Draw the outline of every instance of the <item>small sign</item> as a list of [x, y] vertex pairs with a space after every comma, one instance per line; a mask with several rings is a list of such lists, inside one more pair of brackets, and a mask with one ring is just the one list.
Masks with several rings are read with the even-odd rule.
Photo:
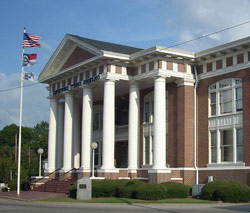
[[82, 189], [86, 189], [86, 184], [79, 184], [79, 188]]

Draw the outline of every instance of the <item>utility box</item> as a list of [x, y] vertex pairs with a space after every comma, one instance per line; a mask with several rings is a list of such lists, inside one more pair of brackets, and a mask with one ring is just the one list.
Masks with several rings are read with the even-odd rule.
[[78, 179], [77, 184], [77, 200], [91, 200], [92, 198], [92, 183], [90, 178], [88, 177], [84, 177], [80, 179]]
[[195, 184], [193, 185], [192, 186], [192, 196], [195, 197], [200, 197], [201, 195], [201, 191], [203, 187], [205, 184]]

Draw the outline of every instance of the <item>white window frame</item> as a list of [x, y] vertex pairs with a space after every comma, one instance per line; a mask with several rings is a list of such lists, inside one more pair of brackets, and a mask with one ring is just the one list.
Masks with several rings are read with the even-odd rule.
[[[216, 121], [216, 125], [208, 129], [209, 133], [208, 154], [208, 158], [209, 160], [208, 165], [224, 164], [244, 164], [243, 159], [238, 161], [237, 156], [237, 130], [241, 128], [243, 133], [243, 123], [241, 122], [237, 124], [234, 123], [222, 125], [217, 122]], [[236, 89], [241, 87], [242, 89], [242, 83], [241, 79], [224, 79], [222, 80], [217, 82], [213, 84], [209, 87], [208, 102], [208, 119], [222, 119], [227, 118], [230, 116], [233, 121], [234, 116], [239, 114], [243, 114], [243, 109], [239, 111], [237, 111], [236, 106]], [[225, 130], [231, 130], [232, 132], [232, 161], [222, 161], [221, 153], [224, 146], [222, 146], [222, 139], [221, 135], [223, 131], [227, 131]], [[233, 90], [232, 91], [232, 112], [222, 113], [221, 114], [220, 105], [220, 91], [224, 91], [229, 89]], [[216, 151], [217, 149], [216, 158], [216, 162], [212, 162], [212, 149], [211, 132], [216, 132], [217, 140]], [[211, 115], [211, 93], [215, 93], [214, 92], [216, 93], [216, 111], [215, 115]], [[231, 80], [231, 85], [220, 88], [220, 83], [222, 84], [228, 82], [230, 82]], [[237, 99], [242, 101], [242, 93], [241, 95], [241, 99]], [[241, 147], [243, 147], [243, 141], [242, 143]], [[243, 138], [243, 134], [242, 132], [242, 136]]]

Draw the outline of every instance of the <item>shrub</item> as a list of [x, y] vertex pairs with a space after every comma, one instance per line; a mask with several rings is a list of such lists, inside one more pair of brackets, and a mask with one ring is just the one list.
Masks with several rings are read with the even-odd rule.
[[187, 198], [189, 195], [190, 189], [191, 187], [180, 183], [170, 182], [163, 182], [165, 183], [160, 183], [165, 186], [166, 189], [167, 187], [167, 198]]
[[143, 184], [136, 189], [136, 198], [144, 200], [158, 200], [165, 199], [167, 196], [167, 189], [163, 186], [165, 185], [153, 183], [148, 183], [150, 184]]
[[8, 182], [8, 187], [10, 187], [10, 190], [16, 190], [17, 188], [17, 179], [12, 179], [12, 180]]
[[125, 181], [123, 180], [101, 180], [99, 181], [92, 181], [92, 196], [95, 197], [108, 197], [117, 196], [117, 192], [118, 188], [119, 185]]
[[143, 184], [146, 184], [143, 182], [135, 180], [131, 180], [133, 181], [125, 181], [118, 186], [118, 195], [119, 197], [130, 198], [135, 198], [135, 193], [137, 188]]
[[77, 184], [75, 184], [69, 187], [69, 197], [74, 198], [76, 199], [77, 195]]
[[250, 191], [249, 187], [243, 185], [235, 181], [214, 181], [216, 182], [212, 182], [205, 185], [202, 190], [202, 194], [205, 199], [214, 200], [220, 200], [224, 202], [246, 202], [250, 201]]

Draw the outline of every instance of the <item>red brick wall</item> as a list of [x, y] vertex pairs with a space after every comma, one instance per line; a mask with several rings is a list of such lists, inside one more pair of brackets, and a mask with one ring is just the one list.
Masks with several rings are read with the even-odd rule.
[[95, 56], [94, 54], [93, 56], [93, 54], [86, 51], [78, 47], [76, 47], [76, 48], [68, 59], [65, 63], [61, 69], [62, 70], [67, 68], [76, 64], [84, 61]]
[[213, 181], [221, 180], [236, 181], [240, 182], [243, 184], [250, 186], [250, 174], [249, 170], [208, 170], [204, 171], [199, 171], [199, 183], [202, 184], [206, 184], [208, 181], [208, 176], [213, 176]]
[[168, 99], [168, 165], [169, 163], [171, 167], [177, 167], [177, 158], [178, 160], [177, 153], [178, 153], [177, 146], [177, 133], [176, 128], [177, 130], [177, 97], [177, 87], [175, 83], [169, 83], [168, 85], [167, 83]]
[[242, 79], [243, 111], [243, 136], [244, 146], [243, 144], [244, 154], [243, 159], [246, 165], [250, 165], [250, 157], [249, 153], [250, 147], [250, 131], [248, 131], [250, 128], [250, 73], [250, 69], [247, 69], [227, 74], [206, 79], [200, 81], [197, 91], [198, 109], [198, 118], [197, 122], [198, 132], [198, 167], [205, 167], [208, 162], [208, 87], [214, 83], [223, 79], [230, 78], [237, 78]]
[[192, 167], [193, 165], [193, 138], [194, 140], [193, 133], [194, 129], [193, 114], [193, 86], [179, 86], [181, 87], [177, 87], [177, 123], [178, 121], [177, 128], [177, 150], [178, 154], [177, 165], [179, 167]]

